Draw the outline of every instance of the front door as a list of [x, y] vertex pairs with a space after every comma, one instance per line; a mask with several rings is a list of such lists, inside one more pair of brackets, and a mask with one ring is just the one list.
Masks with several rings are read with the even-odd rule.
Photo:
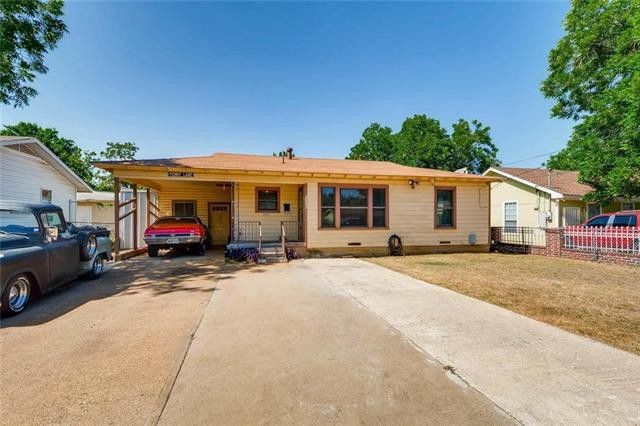
[[212, 240], [212, 245], [225, 245], [229, 242], [230, 232], [230, 208], [229, 204], [221, 203], [209, 203], [209, 228]]

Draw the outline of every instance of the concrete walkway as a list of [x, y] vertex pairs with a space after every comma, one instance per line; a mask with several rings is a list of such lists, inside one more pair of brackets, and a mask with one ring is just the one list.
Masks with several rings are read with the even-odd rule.
[[311, 282], [332, 294], [347, 296], [384, 320], [413, 342], [419, 348], [445, 365], [450, 365], [460, 377], [511, 415], [526, 424], [640, 424], [640, 357], [564, 331], [503, 309], [415, 279], [364, 261], [353, 259], [304, 260], [291, 267], [291, 273], [301, 277], [314, 277]]
[[[161, 424], [469, 424], [510, 424], [515, 421], [495, 405], [423, 353], [383, 320], [327, 285], [326, 274], [335, 270], [332, 263], [296, 261], [290, 264], [255, 266], [221, 276], [172, 389], [160, 419]], [[336, 274], [347, 283], [353, 278], [348, 267], [345, 275], [340, 271]]]

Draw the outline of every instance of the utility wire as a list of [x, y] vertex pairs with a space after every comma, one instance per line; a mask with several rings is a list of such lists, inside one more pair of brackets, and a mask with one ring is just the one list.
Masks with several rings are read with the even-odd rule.
[[558, 150], [554, 151], [542, 154], [527, 158], [515, 161], [508, 163], [502, 164], [502, 166], [510, 165], [515, 164], [534, 159], [550, 155], [560, 152], [562, 150]]

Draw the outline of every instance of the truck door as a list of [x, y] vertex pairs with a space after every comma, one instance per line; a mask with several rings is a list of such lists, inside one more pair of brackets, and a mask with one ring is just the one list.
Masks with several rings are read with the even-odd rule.
[[60, 212], [54, 211], [41, 213], [41, 219], [44, 227], [50, 227], [54, 226], [58, 228], [58, 238], [44, 245], [48, 260], [50, 275], [50, 288], [58, 286], [76, 278], [79, 268], [80, 257], [79, 254], [79, 247], [76, 237], [68, 234], [65, 221]]

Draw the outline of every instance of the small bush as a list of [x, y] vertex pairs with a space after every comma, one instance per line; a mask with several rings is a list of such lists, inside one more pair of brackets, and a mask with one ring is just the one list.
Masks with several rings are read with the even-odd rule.
[[232, 260], [243, 262], [251, 262], [256, 263], [258, 262], [259, 254], [257, 248], [228, 248], [225, 252], [225, 257]]
[[298, 257], [297, 253], [293, 248], [289, 247], [285, 249], [286, 259], [289, 261], [294, 259], [298, 259]]

